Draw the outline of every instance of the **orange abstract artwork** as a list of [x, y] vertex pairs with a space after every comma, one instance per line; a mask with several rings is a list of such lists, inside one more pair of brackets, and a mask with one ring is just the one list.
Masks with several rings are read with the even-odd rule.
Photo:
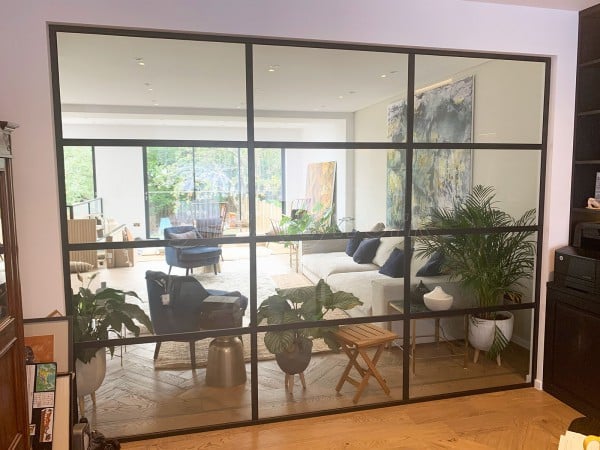
[[54, 335], [42, 335], [40, 336], [31, 336], [25, 337], [25, 345], [31, 348], [33, 352], [34, 358], [34, 363], [54, 362]]

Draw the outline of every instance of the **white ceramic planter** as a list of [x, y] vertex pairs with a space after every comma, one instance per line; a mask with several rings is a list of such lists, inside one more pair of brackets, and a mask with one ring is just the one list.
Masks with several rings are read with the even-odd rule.
[[494, 339], [494, 335], [495, 325], [499, 328], [508, 341], [510, 341], [512, 337], [514, 321], [514, 315], [507, 311], [502, 311], [498, 313], [509, 318], [501, 320], [492, 320], [482, 319], [472, 316], [469, 319], [469, 329], [468, 338], [469, 342], [476, 350], [475, 362], [476, 362], [479, 351], [488, 351], [492, 344]]
[[81, 398], [86, 395], [93, 394], [102, 385], [106, 372], [106, 348], [99, 348], [96, 353], [89, 363], [85, 364], [77, 358], [75, 365], [76, 369], [77, 396]]

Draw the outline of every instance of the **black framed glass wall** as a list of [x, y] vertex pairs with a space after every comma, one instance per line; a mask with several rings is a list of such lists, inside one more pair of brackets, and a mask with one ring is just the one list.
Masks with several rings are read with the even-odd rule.
[[[67, 299], [75, 278], [67, 270], [82, 259], [101, 273], [93, 281], [139, 291], [142, 309], [151, 312], [145, 279], [147, 270], [183, 275], [186, 269], [169, 263], [166, 253], [173, 247], [211, 247], [219, 258], [196, 268], [193, 277], [207, 288], [238, 293], [249, 301], [235, 333], [224, 328], [183, 330], [110, 340], [137, 346], [132, 358], [161, 389], [172, 390], [158, 382], [174, 374], [165, 373], [162, 359], [152, 360], [153, 344], [192, 337], [213, 338], [230, 334], [245, 336], [244, 383], [218, 388], [204, 385], [209, 367], [177, 369], [185, 382], [166, 408], [182, 420], [178, 429], [209, 428], [223, 423], [238, 424], [283, 416], [298, 417], [326, 411], [531, 384], [535, 369], [539, 266], [532, 252], [523, 272], [488, 305], [474, 300], [474, 289], [448, 266], [419, 251], [427, 236], [488, 238], [527, 234], [528, 249], [537, 249], [541, 242], [549, 61], [545, 58], [474, 54], [334, 43], [314, 43], [217, 36], [203, 36], [61, 27], [51, 27], [59, 173], [64, 174], [63, 199], [78, 171], [67, 164], [67, 147], [95, 147], [96, 195], [103, 189], [103, 208], [118, 230], [112, 241], [98, 235], [95, 217], [89, 217], [90, 234], [80, 238], [71, 220], [64, 219]], [[323, 340], [315, 339], [310, 364], [304, 372], [305, 390], [296, 376], [294, 386], [277, 365], [265, 341], [265, 332], [300, 333], [314, 328], [318, 317], [335, 326], [368, 326], [393, 333], [377, 360], [384, 384], [372, 379], [362, 393], [342, 380], [347, 354], [332, 354]], [[321, 315], [296, 316], [287, 322], [257, 321], [278, 289], [316, 286], [323, 278], [334, 293], [349, 293], [359, 302]], [[444, 228], [431, 221], [434, 211], [450, 211], [463, 204], [480, 185], [494, 190], [494, 205], [513, 218], [532, 210], [529, 222], [475, 222]], [[499, 362], [484, 360], [468, 341], [473, 316], [508, 310], [515, 317], [513, 333]], [[431, 309], [422, 297], [437, 287], [454, 297], [451, 309]], [[132, 436], [136, 426], [118, 428], [119, 406], [95, 425], [113, 427], [115, 435]], [[163, 233], [170, 226], [188, 226], [197, 234], [177, 243]], [[120, 368], [111, 366], [101, 391], [127, 372], [127, 353]], [[82, 55], [97, 53], [102, 70], [89, 70]], [[177, 398], [213, 399], [195, 403], [192, 412]], [[162, 416], [154, 431], [173, 431], [168, 420]], [[421, 268], [439, 264], [435, 274], [422, 273]], [[148, 396], [150, 403], [166, 397], [157, 392]], [[153, 230], [146, 234], [135, 229], [143, 225]], [[521, 290], [520, 298], [503, 296]]]

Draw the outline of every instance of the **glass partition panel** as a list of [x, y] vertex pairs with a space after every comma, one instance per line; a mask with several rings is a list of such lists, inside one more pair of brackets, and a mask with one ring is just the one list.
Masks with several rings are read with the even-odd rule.
[[411, 335], [411, 357], [415, 364], [411, 367], [410, 378], [410, 398], [414, 398], [531, 382], [532, 309], [504, 312], [503, 320], [497, 320], [496, 324], [506, 337], [506, 341], [498, 352], [484, 350], [493, 339], [489, 333], [494, 330], [479, 319], [475, 319], [470, 316], [446, 316], [435, 319], [431, 318], [411, 319], [411, 330], [418, 330]]
[[63, 134], [64, 138], [104, 138], [246, 140], [245, 52], [243, 44], [76, 33], [61, 32], [57, 35]]
[[[364, 405], [382, 403], [402, 399], [402, 351], [397, 345], [388, 345], [395, 339], [395, 335], [388, 331], [388, 324], [367, 324], [340, 326], [333, 336], [333, 345], [341, 345], [352, 346], [352, 336], [355, 332], [367, 336], [377, 335], [376, 342], [360, 349], [367, 349], [356, 361], [361, 367], [368, 368], [364, 357], [374, 364], [378, 376], [366, 375], [366, 371], [359, 373], [355, 367], [350, 367], [348, 374], [352, 379], [361, 381], [364, 376], [368, 377], [368, 381], [362, 389], [351, 383], [344, 375], [354, 350], [341, 351], [335, 354], [321, 338], [309, 341], [304, 364], [292, 368], [297, 362], [295, 356], [291, 361], [280, 356], [276, 357], [266, 347], [263, 333], [258, 335], [259, 359], [258, 371], [259, 387], [259, 418], [266, 418], [352, 407], [356, 405]], [[276, 331], [271, 331], [267, 339], [276, 340]], [[296, 373], [288, 376], [284, 370]], [[303, 355], [303, 350], [299, 350], [299, 355]], [[380, 352], [376, 358], [376, 352]]]
[[[270, 228], [263, 226], [263, 233], [283, 234], [335, 234], [341, 232], [349, 232], [354, 229], [365, 232], [402, 229], [404, 224], [404, 202], [406, 173], [405, 150], [369, 149], [283, 149], [283, 167], [280, 177], [282, 187], [280, 195], [281, 209], [277, 200], [268, 200], [264, 194], [257, 194], [257, 229], [259, 223], [268, 223], [264, 214], [269, 214]], [[279, 181], [273, 171], [272, 179], [267, 177], [266, 171], [257, 174], [256, 187]], [[257, 159], [263, 157], [263, 150], [257, 150]]]
[[417, 55], [415, 59], [415, 121], [414, 142], [449, 142], [453, 143], [486, 142], [524, 143], [541, 144], [545, 63], [534, 62], [494, 59]]
[[[541, 159], [541, 150], [487, 150], [415, 149], [413, 163], [412, 229], [427, 227], [433, 211], [453, 210], [455, 201], [461, 206], [473, 191], [474, 186], [483, 186], [491, 191], [479, 190], [477, 195], [482, 198], [493, 198], [494, 207], [518, 219], [531, 210], [535, 210], [529, 218], [529, 225], [538, 223], [536, 211], [539, 200], [539, 190]], [[479, 227], [491, 227], [502, 226], [489, 218], [485, 221], [482, 217]], [[474, 223], [459, 225], [461, 227], [474, 227]]]
[[537, 233], [529, 231], [516, 232], [460, 234], [450, 235], [424, 235], [415, 239], [413, 245], [414, 251], [411, 266], [411, 312], [416, 313], [436, 311], [475, 308], [531, 303], [535, 302], [535, 256]]
[[407, 54], [316, 48], [271, 46], [257, 45], [254, 49], [254, 73], [255, 139], [265, 141], [297, 141], [342, 142], [366, 141], [377, 142], [405, 142], [407, 130], [402, 131], [396, 124], [405, 123], [406, 108], [400, 108], [397, 101], [407, 90]]
[[[250, 349], [248, 336], [243, 334], [244, 346], [231, 344], [226, 338], [206, 338], [196, 341], [196, 368], [192, 370], [188, 342], [182, 341], [163, 341], [157, 358], [152, 359], [157, 343], [137, 344], [117, 347], [113, 358], [102, 348], [99, 354], [106, 359], [106, 375], [95, 393], [95, 405], [86, 393], [83, 397], [83, 408], [79, 414], [87, 417], [92, 427], [112, 437], [127, 437], [144, 434], [179, 431], [194, 428], [247, 421], [251, 420], [251, 375], [249, 362]], [[221, 367], [215, 356], [224, 346], [235, 350], [235, 360], [227, 361], [231, 366]], [[77, 380], [82, 375], [82, 369], [77, 368]]]
[[173, 226], [195, 226], [201, 237], [210, 238], [220, 237], [228, 230], [238, 228], [248, 228], [248, 201], [247, 150], [243, 148], [222, 148], [148, 147], [146, 151], [148, 215], [150, 237], [164, 238], [164, 229]]

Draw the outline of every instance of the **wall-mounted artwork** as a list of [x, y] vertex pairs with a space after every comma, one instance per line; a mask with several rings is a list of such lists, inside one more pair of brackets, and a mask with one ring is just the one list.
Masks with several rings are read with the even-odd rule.
[[336, 170], [336, 161], [329, 162], [310, 163], [307, 168], [306, 191], [306, 196], [310, 201], [313, 212], [320, 214], [334, 205]]
[[[472, 151], [463, 149], [416, 149], [413, 155], [412, 227], [417, 228], [428, 218], [433, 208], [450, 208], [454, 200], [466, 196], [470, 191], [472, 184]], [[469, 77], [415, 94], [414, 132], [413, 139], [415, 143], [424, 142], [469, 143], [472, 139], [474, 77]], [[402, 228], [405, 207], [404, 202], [405, 157], [404, 150], [389, 150], [387, 161], [387, 225], [391, 228]], [[405, 99], [388, 106], [388, 134], [392, 142], [406, 142], [406, 117], [407, 103]]]

